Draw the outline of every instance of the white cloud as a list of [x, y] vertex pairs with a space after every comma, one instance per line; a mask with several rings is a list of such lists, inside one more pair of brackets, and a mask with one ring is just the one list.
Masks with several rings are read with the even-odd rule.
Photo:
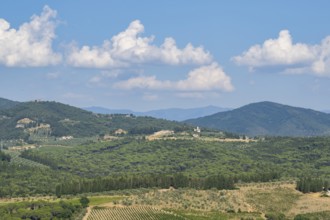
[[88, 85], [93, 86], [99, 86], [103, 87], [107, 85], [106, 84], [107, 80], [112, 80], [116, 78], [120, 75], [121, 71], [117, 69], [118, 70], [115, 70], [101, 71], [100, 74], [95, 75], [91, 78], [89, 80]]
[[233, 91], [234, 87], [231, 83], [231, 80], [229, 76], [227, 76], [220, 66], [216, 62], [209, 65], [197, 68], [188, 73], [188, 77], [186, 79], [178, 81], [163, 81], [159, 80], [154, 76], [140, 76], [131, 78], [125, 81], [122, 81], [115, 84], [115, 88], [126, 89], [139, 89], [162, 90], [167, 90], [190, 91], [209, 91], [213, 90], [222, 91], [228, 92]]
[[200, 67], [189, 72], [187, 79], [178, 81], [176, 84], [177, 90], [199, 91], [222, 90], [228, 92], [232, 91], [234, 88], [231, 82], [230, 78], [217, 63], [212, 63], [211, 65], [205, 66]]
[[52, 51], [52, 42], [55, 37], [55, 30], [56, 24], [55, 20], [57, 12], [53, 10], [49, 7], [45, 6], [40, 16], [33, 15], [30, 22], [22, 24], [17, 30], [9, 27], [11, 26], [5, 19], [0, 19], [0, 64], [11, 67], [19, 66], [22, 67], [34, 67], [51, 65], [55, 65], [61, 61], [61, 55]]
[[160, 90], [169, 89], [173, 88], [173, 82], [169, 81], [161, 81], [156, 79], [156, 76], [137, 76], [139, 77], [134, 77], [129, 79], [125, 81], [122, 81], [115, 83], [114, 87], [116, 88], [128, 90], [133, 89], [141, 89]]
[[330, 76], [330, 36], [327, 36], [326, 38], [322, 40], [321, 44], [316, 46], [318, 53], [318, 55], [312, 65], [311, 68], [313, 72], [320, 76]]
[[195, 47], [189, 44], [182, 49], [178, 48], [174, 39], [172, 38], [166, 38], [163, 44], [159, 47], [153, 44], [154, 36], [146, 37], [141, 37], [141, 35], [144, 31], [144, 27], [139, 20], [135, 20], [130, 24], [126, 30], [112, 37], [111, 40], [105, 40], [101, 46], [84, 46], [80, 48], [73, 46], [67, 58], [67, 61], [70, 65], [78, 67], [106, 68], [125, 67], [134, 64], [144, 64], [153, 62], [174, 65], [195, 64], [200, 65], [210, 63], [212, 60], [210, 53], [205, 51], [202, 47]]
[[326, 37], [319, 45], [310, 45], [302, 43], [293, 43], [291, 36], [288, 30], [281, 30], [277, 39], [268, 39], [261, 45], [254, 45], [240, 55], [232, 58], [238, 65], [243, 65], [247, 66], [252, 70], [262, 67], [277, 67], [283, 69], [283, 73], [295, 73], [293, 74], [311, 73], [322, 76], [330, 75], [330, 36]]

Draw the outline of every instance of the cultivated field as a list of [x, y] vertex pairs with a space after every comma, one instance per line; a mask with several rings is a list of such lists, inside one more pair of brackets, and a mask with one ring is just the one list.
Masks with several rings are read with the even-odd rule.
[[[118, 200], [98, 205], [98, 207], [90, 207], [90, 211], [85, 217], [86, 220], [90, 220], [115, 219], [119, 220], [124, 219], [191, 219], [195, 220], [204, 219], [251, 219], [255, 220], [260, 219], [265, 219], [265, 215], [272, 213], [281, 213], [285, 215], [287, 219], [293, 219], [297, 214], [314, 213], [324, 211], [330, 211], [330, 197], [321, 197], [320, 193], [303, 194], [295, 190], [295, 184], [288, 182], [275, 182], [273, 183], [265, 183], [243, 184], [238, 186], [239, 190], [205, 190], [183, 189], [153, 189], [146, 193], [136, 193]], [[322, 215], [330, 217], [328, 212], [322, 212]]]
[[139, 207], [122, 207], [102, 208], [98, 207], [92, 209], [87, 219], [88, 220], [116, 220], [120, 219], [131, 220], [184, 220], [185, 218], [176, 214], [166, 211], [146, 206], [141, 206]]
[[34, 161], [23, 158], [19, 156], [20, 154], [20, 152], [18, 151], [2, 150], [6, 153], [11, 156], [11, 163], [17, 165], [21, 166], [25, 166], [39, 168], [45, 168], [45, 169], [49, 168], [48, 166], [38, 163]]

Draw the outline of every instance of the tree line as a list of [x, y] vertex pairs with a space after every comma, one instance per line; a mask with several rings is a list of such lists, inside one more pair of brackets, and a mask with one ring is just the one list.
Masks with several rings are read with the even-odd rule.
[[56, 163], [49, 157], [45, 156], [40, 156], [36, 154], [35, 154], [30, 150], [24, 150], [26, 151], [22, 151], [22, 154], [21, 152], [20, 157], [31, 160], [38, 163], [51, 167], [53, 169], [57, 169], [58, 167]]
[[[237, 182], [241, 182], [242, 178], [239, 176], [227, 176], [219, 174], [210, 176], [205, 178], [193, 177], [189, 177], [181, 173], [171, 175], [152, 175], [138, 176], [134, 175], [130, 176], [106, 177], [102, 177], [93, 179], [83, 179], [66, 182], [57, 185], [55, 192], [58, 197], [62, 195], [94, 192], [98, 192], [127, 189], [146, 188], [167, 188], [171, 187], [178, 188], [190, 188], [207, 190], [212, 188], [221, 189], [234, 189]], [[280, 176], [272, 174], [266, 174], [262, 177], [270, 177], [267, 179], [262, 179], [262, 181], [269, 181], [277, 179]], [[256, 175], [254, 180], [252, 175], [249, 177], [249, 181], [260, 181], [260, 177]], [[242, 177], [246, 179], [246, 176]]]
[[320, 178], [304, 177], [298, 180], [296, 184], [296, 189], [304, 193], [315, 192], [320, 192], [324, 190], [328, 190], [330, 186], [330, 185], [329, 181], [324, 180]]

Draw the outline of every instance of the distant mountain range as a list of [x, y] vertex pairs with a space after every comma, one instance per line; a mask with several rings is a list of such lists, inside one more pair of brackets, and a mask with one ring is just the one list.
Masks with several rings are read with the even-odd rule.
[[209, 116], [201, 117], [196, 119], [186, 120], [187, 123], [204, 127], [213, 128], [230, 132], [255, 136], [265, 135], [270, 136], [315, 136], [330, 135], [330, 114], [325, 113], [309, 109], [293, 107], [271, 102], [260, 102], [247, 105], [230, 111], [217, 113]]
[[[78, 137], [105, 134], [120, 128], [125, 130], [132, 134], [149, 134], [161, 130], [185, 130], [190, 131], [192, 127], [185, 125], [188, 124], [208, 128], [216, 129], [232, 133], [242, 134], [252, 136], [321, 136], [330, 135], [330, 114], [309, 109], [294, 107], [271, 102], [262, 102], [250, 104], [233, 110], [210, 106], [204, 108], [184, 109], [175, 108], [143, 112], [135, 112], [128, 110], [113, 110], [96, 107], [86, 108], [86, 110], [56, 102], [41, 101], [25, 102], [17, 102], [6, 99], [0, 98], [0, 138], [8, 139], [17, 138], [26, 138], [30, 134], [37, 134], [50, 132], [49, 135], [61, 137], [60, 136], [70, 135]], [[174, 120], [185, 122], [183, 123], [175, 122]], [[164, 118], [170, 120], [158, 119], [155, 118]], [[184, 120], [188, 118], [196, 118], [194, 119]]]
[[222, 108], [214, 106], [205, 106], [207, 107], [193, 108], [184, 109], [180, 108], [173, 108], [154, 110], [143, 112], [137, 112], [125, 109], [109, 109], [101, 107], [88, 107], [83, 109], [96, 113], [107, 114], [132, 114], [138, 116], [148, 116], [156, 118], [169, 120], [176, 121], [183, 121], [189, 119], [202, 117], [220, 112], [222, 112], [230, 110], [229, 108]]

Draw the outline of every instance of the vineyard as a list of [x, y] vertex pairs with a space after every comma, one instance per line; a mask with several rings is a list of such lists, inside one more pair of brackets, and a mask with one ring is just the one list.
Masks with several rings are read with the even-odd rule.
[[16, 151], [14, 151], [4, 150], [5, 153], [11, 156], [11, 163], [17, 165], [22, 166], [26, 166], [40, 168], [49, 168], [48, 166], [38, 163], [34, 161], [30, 160], [20, 157], [20, 152]]
[[92, 209], [92, 210], [88, 218], [88, 220], [142, 220], [185, 220], [185, 218], [176, 214], [162, 210], [150, 207], [144, 206], [140, 206], [138, 207], [123, 207], [103, 208], [97, 207]]

